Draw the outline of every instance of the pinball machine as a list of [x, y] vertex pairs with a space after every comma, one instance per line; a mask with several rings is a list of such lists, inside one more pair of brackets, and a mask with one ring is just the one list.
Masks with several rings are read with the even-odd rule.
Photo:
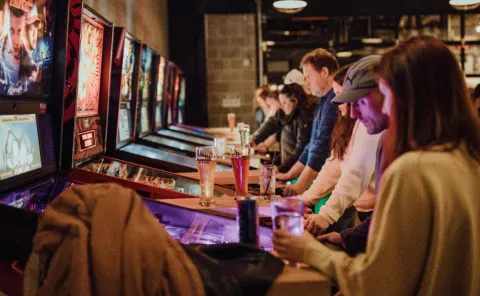
[[[115, 147], [127, 144], [133, 138], [137, 108], [135, 100], [136, 78], [135, 60], [141, 58], [133, 38], [129, 36], [123, 28], [116, 28], [92, 9], [85, 6], [81, 13], [80, 21], [71, 25], [78, 26], [79, 34], [70, 34], [67, 49], [66, 75], [63, 116], [62, 141], [60, 163], [62, 170], [69, 171], [69, 178], [84, 183], [115, 182], [134, 189], [143, 196], [162, 198], [197, 197], [201, 193], [198, 181], [149, 167], [105, 155], [105, 150], [110, 140]], [[216, 197], [232, 193], [229, 188], [217, 186]], [[125, 43], [120, 52], [113, 51], [115, 34], [118, 42]], [[109, 98], [117, 97], [113, 104], [109, 103]], [[110, 88], [110, 84], [120, 86], [122, 81], [122, 87]], [[123, 48], [127, 54], [128, 59], [124, 59]], [[111, 94], [111, 90], [116, 89], [116, 93]], [[110, 117], [112, 111], [117, 114]]]
[[[157, 133], [171, 137], [187, 139], [185, 136], [189, 136], [188, 141], [195, 139], [204, 139], [212, 142], [215, 137], [199, 127], [184, 125], [185, 115], [183, 112], [180, 119], [179, 111], [184, 111], [186, 99], [186, 79], [182, 75], [181, 69], [172, 62], [169, 62], [167, 69], [166, 78], [168, 102], [168, 113], [166, 125], [166, 129], [160, 131]], [[183, 102], [182, 109], [179, 108], [179, 103]], [[180, 100], [180, 96], [182, 96], [182, 101]]]
[[[159, 57], [155, 52], [144, 43], [142, 46], [142, 55], [138, 83], [137, 110], [136, 133], [135, 137], [137, 143], [152, 147], [183, 154], [191, 157], [195, 156], [196, 147], [213, 145], [212, 141], [201, 139], [195, 143], [187, 142], [184, 138], [190, 137], [186, 135], [181, 139], [177, 139], [153, 133], [155, 120], [151, 120], [155, 115], [151, 106], [155, 104], [156, 97], [155, 92], [159, 91], [162, 96], [165, 92], [161, 90], [155, 89], [156, 85], [153, 80], [156, 70], [155, 65], [161, 66], [156, 61]], [[170, 115], [170, 109], [167, 105], [165, 109]], [[165, 78], [159, 75], [158, 80]], [[167, 102], [165, 99], [162, 103]], [[163, 88], [163, 81], [161, 85]]]
[[[141, 142], [135, 141], [136, 133], [137, 116], [138, 98], [138, 87], [140, 67], [142, 56], [142, 47], [140, 42], [122, 28], [116, 28], [115, 33], [114, 46], [115, 58], [112, 64], [112, 71], [110, 87], [109, 118], [107, 137], [107, 155], [127, 161], [173, 172], [196, 172], [197, 170], [195, 158], [178, 151], [162, 147], [157, 143], [146, 145]], [[230, 171], [232, 167], [219, 164], [216, 171]]]
[[[63, 83], [64, 79], [59, 71], [56, 58], [65, 54], [65, 49], [57, 45], [66, 40], [67, 1], [45, 0], [47, 1], [6, 1], [2, 11], [6, 21], [0, 38], [18, 38], [19, 47], [15, 47], [9, 42], [1, 44], [8, 47], [1, 51], [0, 66], [0, 235], [2, 239], [0, 246], [1, 262], [5, 257], [17, 258], [28, 255], [32, 237], [36, 229], [37, 215], [31, 215], [31, 211], [42, 212], [46, 204], [67, 188], [76, 184], [58, 170], [58, 152], [60, 148], [61, 108], [55, 99], [57, 89], [53, 86]], [[28, 29], [22, 37], [13, 33]], [[16, 27], [22, 21], [27, 26], [23, 29]]]
[[171, 91], [170, 87], [167, 87], [168, 65], [172, 62], [168, 62], [163, 56], [158, 56], [157, 81], [155, 96], [155, 99], [152, 105], [156, 106], [152, 115], [153, 129], [155, 134], [165, 137], [183, 141], [199, 146], [207, 145], [208, 146], [213, 145], [213, 140], [207, 139], [193, 135], [188, 135], [176, 132], [167, 128], [167, 114], [169, 113], [170, 105], [166, 94]]

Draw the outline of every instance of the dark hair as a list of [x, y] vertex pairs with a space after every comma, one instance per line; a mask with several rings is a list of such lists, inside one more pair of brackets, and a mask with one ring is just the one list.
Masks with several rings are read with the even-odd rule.
[[455, 58], [446, 45], [439, 39], [428, 36], [422, 36], [408, 39], [384, 54], [375, 69], [380, 78], [384, 80], [390, 87], [394, 95], [390, 125], [385, 138], [383, 171], [397, 158], [408, 151], [429, 149], [433, 145], [449, 144], [444, 150], [450, 151], [464, 143], [471, 157], [480, 163], [480, 121], [475, 113], [472, 102], [469, 97], [465, 80], [462, 72]]
[[267, 86], [262, 86], [260, 87], [259, 87], [255, 90], [258, 91], [256, 90], [261, 90], [261, 91], [258, 96], [265, 100], [270, 94], [271, 92], [268, 88]]
[[334, 77], [334, 81], [341, 86], [343, 86], [343, 82], [347, 73], [349, 69], [353, 64], [354, 63], [350, 63], [340, 68], [337, 73], [336, 73]]
[[[331, 135], [330, 147], [331, 151], [331, 156], [335, 159], [343, 160], [352, 136], [354, 127], [357, 120], [350, 117], [350, 104], [347, 104], [347, 116], [342, 116], [340, 111], [341, 110], [337, 109], [337, 120]], [[342, 67], [336, 74], [334, 78], [335, 82], [342, 86], [345, 77], [348, 70], [352, 64], [349, 64]]]
[[279, 101], [279, 92], [278, 90], [270, 91], [269, 89], [268, 94], [265, 98], [270, 97], [276, 100], [277, 101]]
[[334, 75], [338, 71], [339, 67], [338, 61], [333, 54], [322, 48], [318, 48], [306, 54], [302, 59], [300, 65], [301, 69], [305, 64], [310, 64], [319, 72], [325, 66], [328, 70], [330, 75]]
[[286, 96], [292, 100], [295, 99], [297, 100], [297, 107], [305, 108], [308, 107], [308, 102], [307, 95], [305, 91], [302, 86], [296, 83], [290, 83], [292, 84], [287, 84], [280, 90], [280, 94], [282, 94]]

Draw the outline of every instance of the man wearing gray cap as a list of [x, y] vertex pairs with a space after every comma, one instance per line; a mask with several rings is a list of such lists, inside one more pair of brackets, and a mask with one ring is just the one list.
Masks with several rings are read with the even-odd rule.
[[[362, 122], [366, 128], [368, 133], [372, 135], [382, 133], [388, 126], [388, 117], [382, 113], [383, 97], [379, 91], [375, 80], [373, 68], [379, 59], [379, 56], [368, 56], [361, 59], [350, 68], [344, 80], [343, 91], [332, 100], [332, 102], [339, 103], [351, 103], [351, 117], [356, 118]], [[371, 216], [356, 227], [348, 229], [340, 233], [334, 232], [319, 237], [320, 240], [342, 245], [348, 254], [352, 255], [365, 251]], [[381, 168], [383, 157], [383, 134], [379, 140], [378, 147], [376, 153], [375, 182], [375, 190], [378, 191], [382, 172]]]
[[[375, 197], [373, 181], [376, 159], [376, 152], [380, 135], [376, 130], [370, 128], [370, 121], [358, 120], [354, 128], [345, 160], [341, 163], [334, 165], [335, 159], [330, 158], [322, 168], [316, 180], [310, 189], [301, 196], [305, 199], [312, 199], [319, 198], [327, 193], [324, 189], [334, 187], [332, 193], [326, 204], [322, 206], [318, 214], [310, 215], [306, 220], [306, 229], [317, 235], [324, 231], [342, 231], [350, 226], [346, 218], [351, 216], [350, 211], [344, 212], [353, 205], [359, 212], [359, 217], [366, 217], [372, 212], [375, 204]], [[352, 105], [364, 100], [370, 102], [383, 102], [383, 97], [377, 87], [373, 70], [374, 65], [379, 61], [380, 56], [369, 56], [362, 59], [350, 67], [345, 77], [342, 91], [331, 101], [337, 103], [351, 103]], [[363, 118], [363, 111], [362, 116], [352, 116], [352, 118]], [[358, 104], [358, 106], [372, 105], [376, 104]], [[338, 166], [341, 168], [339, 172], [334, 168]], [[345, 214], [343, 221], [338, 220]], [[331, 183], [325, 180], [337, 181]], [[368, 187], [372, 182], [372, 189]], [[378, 109], [381, 111], [381, 104]]]

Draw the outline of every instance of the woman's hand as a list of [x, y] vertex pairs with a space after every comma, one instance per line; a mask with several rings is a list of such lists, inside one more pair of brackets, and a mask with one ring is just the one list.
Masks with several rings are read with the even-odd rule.
[[323, 234], [328, 227], [330, 226], [328, 222], [322, 217], [318, 214], [311, 214], [306, 218], [304, 223], [305, 227], [305, 229], [313, 235], [317, 236]]
[[284, 230], [274, 230], [273, 233], [273, 239], [274, 249], [281, 258], [293, 261], [300, 262], [304, 262], [304, 255], [307, 244], [311, 241], [315, 241], [314, 237], [308, 233], [305, 233], [301, 236], [296, 236], [291, 234]]

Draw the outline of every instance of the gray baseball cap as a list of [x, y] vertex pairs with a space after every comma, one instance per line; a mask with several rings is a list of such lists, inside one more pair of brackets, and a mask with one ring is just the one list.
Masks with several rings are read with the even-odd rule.
[[373, 72], [374, 66], [380, 61], [380, 55], [370, 55], [361, 59], [352, 65], [348, 70], [343, 83], [343, 90], [335, 97], [331, 101], [331, 103], [338, 103], [336, 104], [348, 103], [356, 101], [363, 97], [373, 89], [377, 87], [374, 71]]

